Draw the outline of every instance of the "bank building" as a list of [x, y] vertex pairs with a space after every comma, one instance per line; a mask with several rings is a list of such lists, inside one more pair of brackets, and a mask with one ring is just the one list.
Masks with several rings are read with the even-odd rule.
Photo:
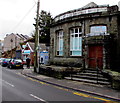
[[102, 70], [105, 69], [113, 69], [119, 71], [120, 71], [120, 65], [119, 67], [120, 61], [120, 15], [119, 6], [115, 5], [111, 6], [107, 5], [98, 5], [93, 2], [92, 2], [81, 8], [65, 12], [56, 16], [54, 19], [54, 21], [51, 26], [50, 32], [51, 38], [50, 43], [50, 64], [54, 65], [67, 66], [82, 67], [87, 68], [91, 68], [95, 69], [97, 67]]

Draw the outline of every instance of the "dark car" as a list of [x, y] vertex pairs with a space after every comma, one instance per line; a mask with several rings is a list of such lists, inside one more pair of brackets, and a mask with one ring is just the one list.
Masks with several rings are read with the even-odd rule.
[[10, 59], [8, 66], [7, 67], [11, 69], [14, 68], [19, 68], [23, 69], [23, 61], [20, 59], [12, 59], [11, 61]]
[[3, 59], [1, 64], [2, 64], [3, 67], [6, 67], [11, 59], [12, 58], [7, 58]]

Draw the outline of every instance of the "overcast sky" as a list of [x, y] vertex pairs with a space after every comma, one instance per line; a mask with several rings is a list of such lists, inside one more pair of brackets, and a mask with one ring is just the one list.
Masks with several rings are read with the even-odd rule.
[[[34, 28], [33, 23], [35, 22], [34, 19], [36, 16], [37, 3], [35, 3], [39, 0], [0, 0], [0, 39], [4, 39], [5, 35], [8, 34], [13, 33], [17, 33], [22, 34], [29, 35], [33, 32]], [[59, 14], [67, 11], [80, 8], [86, 5], [91, 2], [94, 2], [99, 5], [108, 4], [111, 6], [112, 5], [118, 5], [118, 3], [120, 0], [40, 0], [40, 10], [44, 10], [51, 13], [53, 17], [54, 17]]]

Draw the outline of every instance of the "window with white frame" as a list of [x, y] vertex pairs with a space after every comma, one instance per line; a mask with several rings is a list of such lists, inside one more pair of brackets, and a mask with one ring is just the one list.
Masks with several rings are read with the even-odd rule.
[[90, 36], [105, 35], [107, 34], [107, 27], [105, 26], [100, 25], [102, 26], [91, 26], [90, 29]]
[[58, 56], [62, 56], [63, 54], [63, 30], [59, 30], [58, 32], [57, 30], [57, 54]]
[[71, 28], [70, 31], [70, 55], [73, 56], [82, 56], [82, 28], [80, 27], [74, 27], [76, 28]]

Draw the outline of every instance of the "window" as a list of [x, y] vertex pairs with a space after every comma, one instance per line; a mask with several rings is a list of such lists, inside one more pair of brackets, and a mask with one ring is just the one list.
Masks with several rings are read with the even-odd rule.
[[75, 27], [77, 28], [71, 28], [70, 31], [70, 55], [73, 56], [82, 56], [82, 29], [79, 27]]
[[105, 26], [91, 26], [90, 30], [90, 34], [89, 35], [91, 36], [104, 35], [107, 33], [107, 27]]
[[63, 54], [63, 30], [61, 30], [57, 32], [57, 55], [62, 56]]

